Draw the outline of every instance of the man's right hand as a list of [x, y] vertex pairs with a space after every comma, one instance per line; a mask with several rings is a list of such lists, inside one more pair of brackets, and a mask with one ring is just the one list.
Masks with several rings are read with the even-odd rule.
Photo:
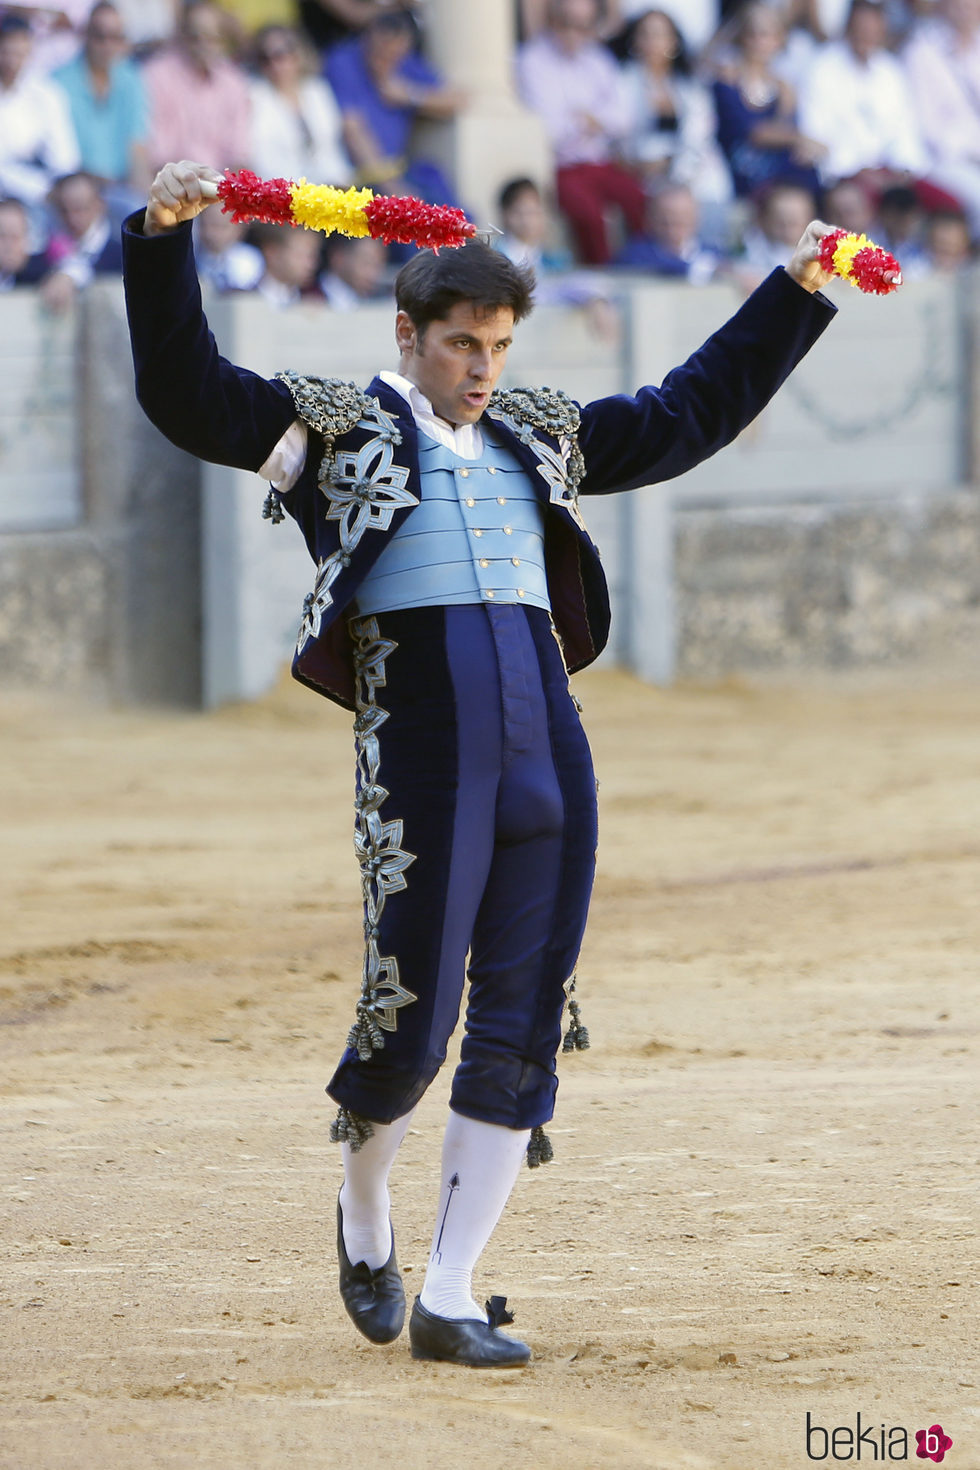
[[143, 230], [144, 235], [151, 236], [172, 231], [181, 223], [198, 215], [217, 197], [217, 185], [222, 182], [223, 176], [208, 166], [185, 160], [178, 163], [168, 163], [160, 170], [150, 187]]

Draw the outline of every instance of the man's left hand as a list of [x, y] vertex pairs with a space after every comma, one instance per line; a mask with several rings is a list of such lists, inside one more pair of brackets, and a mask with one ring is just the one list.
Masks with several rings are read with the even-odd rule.
[[833, 273], [823, 269], [817, 258], [821, 240], [826, 234], [831, 232], [835, 227], [819, 220], [813, 220], [807, 227], [797, 246], [786, 268], [789, 275], [808, 292], [814, 293], [826, 286], [833, 277]]

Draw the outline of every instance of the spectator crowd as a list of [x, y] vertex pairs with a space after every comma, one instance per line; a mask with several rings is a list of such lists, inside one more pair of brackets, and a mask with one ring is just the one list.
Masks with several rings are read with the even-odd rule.
[[[539, 116], [554, 157], [552, 178], [512, 178], [500, 197], [501, 249], [537, 265], [541, 299], [585, 308], [605, 331], [616, 270], [701, 282], [727, 275], [748, 289], [789, 255], [807, 220], [818, 214], [894, 249], [907, 276], [963, 269], [980, 244], [980, 0], [660, 0], [516, 0], [515, 88], [527, 107]], [[426, 59], [425, 26], [434, 22], [424, 0], [67, 0], [6, 5], [0, 0], [0, 288], [36, 286], [51, 310], [61, 310], [96, 276], [120, 270], [119, 223], [143, 199], [154, 172], [168, 159], [190, 158], [224, 168], [421, 196], [432, 202], [466, 205], [466, 179], [451, 180], [419, 144], [418, 122], [450, 118], [468, 106], [465, 92], [449, 84]], [[386, 295], [404, 250], [262, 224], [247, 229], [212, 208], [196, 224], [200, 276], [216, 291], [257, 291], [278, 307], [313, 299], [343, 312]]]

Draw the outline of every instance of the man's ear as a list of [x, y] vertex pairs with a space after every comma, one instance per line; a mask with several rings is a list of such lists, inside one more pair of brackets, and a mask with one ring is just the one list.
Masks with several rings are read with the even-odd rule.
[[406, 311], [400, 310], [396, 313], [395, 326], [395, 332], [396, 344], [401, 354], [412, 355], [417, 351], [419, 344], [419, 335], [417, 327]]

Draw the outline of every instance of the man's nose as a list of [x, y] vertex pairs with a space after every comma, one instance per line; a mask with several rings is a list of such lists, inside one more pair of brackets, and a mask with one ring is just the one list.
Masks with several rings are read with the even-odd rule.
[[491, 376], [492, 358], [489, 350], [473, 353], [470, 369], [471, 375], [480, 380], [487, 380]]

